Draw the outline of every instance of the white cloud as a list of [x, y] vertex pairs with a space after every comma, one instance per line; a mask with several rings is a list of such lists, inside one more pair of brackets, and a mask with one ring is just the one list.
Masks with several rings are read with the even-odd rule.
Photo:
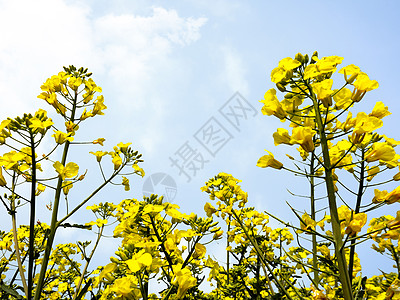
[[87, 38], [90, 32], [87, 16], [88, 10], [81, 7], [69, 6], [60, 0], [49, 1], [45, 0], [33, 1], [15, 0], [17, 1], [0, 1], [0, 29], [2, 41], [0, 45], [0, 91], [2, 108], [0, 113], [0, 117], [4, 118], [9, 115], [20, 114], [24, 111], [33, 109], [39, 89], [46, 76], [57, 71], [64, 62], [74, 60], [84, 61], [82, 49], [89, 47]]
[[[113, 99], [106, 98], [106, 103], [109, 107], [112, 100], [114, 108], [120, 110], [121, 119], [134, 115], [138, 118], [151, 115], [151, 123], [148, 116], [144, 121], [142, 137], [138, 142], [146, 149], [155, 149], [157, 141], [162, 139], [163, 134], [160, 130], [168, 112], [168, 100], [162, 88], [175, 78], [168, 72], [179, 70], [183, 64], [178, 57], [170, 58], [174, 50], [187, 46], [200, 39], [200, 29], [206, 22], [206, 18], [180, 17], [176, 10], [153, 7], [147, 15], [143, 16], [128, 12], [121, 14], [110, 12], [100, 16], [93, 16], [91, 8], [79, 2], [68, 2], [64, 0], [41, 0], [33, 2], [28, 0], [0, 1], [0, 32], [3, 40], [0, 46], [0, 103], [3, 107], [0, 111], [0, 119], [33, 111], [40, 107], [51, 110], [49, 106], [41, 100], [36, 98], [40, 91], [40, 85], [51, 75], [60, 71], [62, 66], [72, 64], [87, 67], [94, 73], [94, 77], [107, 85], [107, 91]], [[128, 128], [121, 128], [120, 135], [126, 135]]]
[[88, 67], [95, 72], [107, 75], [105, 80], [110, 80], [120, 92], [119, 99], [129, 98], [144, 99], [152, 89], [158, 69], [167, 64], [168, 57], [174, 46], [186, 46], [200, 38], [200, 28], [207, 20], [203, 18], [183, 18], [174, 10], [167, 10], [160, 7], [154, 7], [151, 16], [140, 16], [132, 14], [116, 15], [112, 13], [96, 18], [91, 18], [90, 9], [82, 4], [67, 4], [62, 0], [41, 0], [37, 1], [17, 0], [15, 1], [0, 1], [0, 30], [2, 37], [0, 48], [0, 89], [2, 108], [0, 114], [1, 118], [28, 110], [32, 110], [34, 101], [41, 101], [36, 99], [41, 83], [50, 75], [59, 71], [62, 65], [72, 64]]
[[242, 59], [236, 51], [230, 47], [221, 47], [221, 54], [223, 58], [224, 68], [220, 76], [221, 80], [226, 82], [227, 86], [233, 91], [238, 91], [246, 96], [248, 93], [248, 83], [246, 77], [246, 70], [245, 65]]

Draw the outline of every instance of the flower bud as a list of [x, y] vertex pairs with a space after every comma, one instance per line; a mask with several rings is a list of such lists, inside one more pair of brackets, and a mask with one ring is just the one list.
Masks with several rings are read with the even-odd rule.
[[284, 92], [286, 91], [286, 88], [284, 87], [282, 83], [277, 83], [276, 86], [279, 91]]
[[304, 63], [304, 57], [301, 53], [297, 53], [295, 56], [295, 59], [301, 63]]
[[313, 55], [312, 56], [311, 61], [314, 62], [312, 61], [316, 62], [316, 59], [315, 61], [314, 57], [318, 58], [318, 51], [314, 51]]
[[304, 64], [307, 64], [309, 61], [309, 57], [307, 53], [304, 57]]

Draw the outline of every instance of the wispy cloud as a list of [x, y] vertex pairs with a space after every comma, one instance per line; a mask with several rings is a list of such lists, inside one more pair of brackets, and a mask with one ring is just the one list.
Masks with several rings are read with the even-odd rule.
[[[111, 12], [98, 16], [92, 15], [91, 8], [81, 3], [73, 3], [62, 0], [44, 0], [36, 1], [18, 0], [0, 2], [0, 30], [2, 37], [0, 48], [0, 102], [2, 106], [0, 113], [0, 119], [32, 111], [40, 107], [48, 109], [47, 105], [36, 97], [40, 92], [39, 87], [47, 77], [59, 71], [63, 65], [72, 64], [87, 67], [108, 87], [103, 91], [112, 95], [112, 99], [105, 98], [108, 106], [112, 100], [114, 107], [125, 108], [119, 112], [122, 119], [135, 114], [144, 128], [140, 142], [145, 149], [154, 149], [156, 144], [164, 134], [160, 129], [168, 111], [167, 97], [161, 87], [166, 84], [164, 80], [171, 80], [174, 76], [168, 76], [166, 70], [179, 70], [183, 63], [177, 57], [171, 58], [172, 53], [197, 41], [201, 37], [200, 30], [208, 19], [201, 17], [181, 17], [176, 10], [152, 6], [146, 15], [140, 15], [129, 12], [118, 14]], [[126, 135], [123, 127], [119, 132]]]
[[239, 91], [243, 94], [248, 94], [248, 82], [246, 78], [246, 69], [245, 64], [242, 59], [240, 55], [231, 47], [225, 46], [221, 48], [221, 54], [223, 58], [223, 69], [220, 77], [222, 81], [225, 81], [226, 85], [233, 91]]
[[183, 47], [192, 43], [200, 38], [200, 29], [206, 22], [206, 18], [181, 18], [176, 11], [157, 7], [152, 8], [152, 13], [147, 16], [130, 14], [116, 15], [111, 13], [94, 19], [90, 14], [91, 9], [80, 4], [69, 4], [61, 0], [43, 0], [34, 2], [23, 0], [17, 1], [1, 1], [0, 6], [0, 22], [2, 37], [0, 48], [0, 91], [2, 104], [9, 104], [6, 109], [1, 109], [0, 118], [26, 110], [33, 110], [36, 94], [40, 92], [38, 88], [48, 75], [58, 71], [62, 65], [71, 64], [87, 66], [92, 70], [106, 76], [105, 80], [110, 80], [119, 87], [120, 95], [119, 99], [126, 99], [128, 94], [139, 100], [144, 98], [154, 85], [158, 69], [167, 63], [168, 57], [174, 47]]

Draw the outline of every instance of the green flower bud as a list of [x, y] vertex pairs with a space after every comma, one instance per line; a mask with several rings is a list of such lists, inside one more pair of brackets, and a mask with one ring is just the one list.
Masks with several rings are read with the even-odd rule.
[[304, 57], [301, 53], [297, 53], [295, 56], [295, 59], [301, 63], [303, 64], [304, 62]]

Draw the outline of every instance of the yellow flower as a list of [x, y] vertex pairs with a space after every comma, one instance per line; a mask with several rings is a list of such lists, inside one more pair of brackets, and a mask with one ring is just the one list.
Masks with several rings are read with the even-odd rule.
[[102, 157], [108, 154], [108, 152], [98, 151], [94, 152], [88, 152], [91, 154], [95, 155], [97, 160], [97, 162], [101, 162]]
[[293, 70], [294, 69], [300, 66], [301, 64], [298, 60], [288, 57], [286, 58], [285, 58], [280, 61], [278, 66], [282, 68], [287, 71]]
[[182, 299], [186, 293], [188, 289], [197, 285], [197, 281], [192, 275], [189, 269], [187, 268], [180, 269], [182, 265], [175, 265], [177, 266], [173, 266], [175, 275], [173, 282], [174, 285], [178, 285], [178, 290], [176, 295], [176, 299]]
[[64, 195], [68, 195], [69, 191], [73, 186], [73, 183], [70, 181], [63, 181], [62, 186], [63, 191]]
[[57, 95], [53, 92], [43, 92], [37, 97], [44, 100], [49, 104], [55, 108], [57, 112], [63, 114], [61, 115], [65, 115], [66, 109], [66, 107], [57, 100]]
[[21, 152], [12, 151], [7, 153], [6, 153], [1, 157], [0, 158], [0, 166], [4, 166], [4, 167], [6, 170], [14, 168], [18, 166], [18, 162], [25, 159], [26, 154], [25, 154]]
[[353, 84], [355, 88], [352, 95], [352, 100], [356, 102], [359, 102], [364, 96], [367, 91], [370, 91], [379, 87], [379, 83], [375, 80], [370, 80], [367, 74], [361, 72], [357, 77], [356, 81]]
[[93, 141], [92, 143], [95, 144], [101, 144], [99, 145], [104, 146], [104, 144], [103, 144], [105, 140], [104, 138], [100, 138], [98, 139]]
[[265, 105], [262, 108], [262, 113], [265, 115], [269, 115], [267, 116], [273, 115], [282, 120], [283, 119], [285, 118], [287, 114], [286, 113], [283, 109], [283, 108], [276, 95], [276, 91], [275, 89], [271, 89], [266, 92], [264, 96], [264, 100], [259, 101]]
[[282, 169], [283, 165], [282, 163], [274, 159], [274, 157], [272, 153], [266, 150], [269, 154], [270, 155], [265, 155], [260, 158], [257, 163], [257, 166], [262, 168], [271, 167], [277, 169]]
[[125, 152], [126, 152], [128, 148], [132, 143], [127, 143], [125, 144], [121, 142], [116, 146], [119, 147], [119, 150], [124, 153]]
[[384, 105], [382, 101], [377, 101], [372, 111], [369, 115], [369, 116], [373, 116], [378, 118], [381, 119], [386, 116], [390, 115], [392, 114], [388, 111], [388, 107]]
[[122, 298], [118, 297], [118, 299], [135, 299], [135, 298], [131, 296], [132, 291], [133, 293], [134, 287], [130, 276], [120, 278], [116, 279], [111, 287], [111, 291], [115, 292], [118, 296], [124, 296]]
[[68, 122], [65, 122], [66, 131], [69, 133], [70, 133], [71, 136], [75, 135], [75, 132], [79, 129], [79, 125], [76, 124], [71, 121], [66, 121]]
[[350, 222], [346, 229], [345, 233], [351, 235], [349, 236], [354, 236], [359, 232], [361, 231], [362, 227], [366, 224], [367, 220], [367, 214], [363, 213], [358, 213], [353, 215], [353, 218]]
[[[349, 84], [352, 84], [357, 77], [360, 72], [360, 68], [359, 67], [354, 65], [355, 64], [352, 64], [342, 68], [338, 73], [343, 74], [344, 74], [345, 81]], [[349, 76], [351, 77], [348, 77]]]
[[353, 143], [356, 144], [361, 143], [366, 133], [370, 133], [375, 130], [381, 127], [382, 127], [383, 123], [380, 119], [374, 116], [369, 116], [365, 113], [364, 112], [360, 112], [355, 119], [355, 123], [352, 138]]
[[10, 132], [8, 128], [8, 126], [11, 122], [11, 120], [6, 119], [8, 120], [3, 120], [0, 124], [0, 137], [6, 138], [7, 137], [11, 136]]
[[31, 128], [40, 132], [43, 133], [51, 126], [54, 124], [51, 119], [47, 119], [44, 121], [43, 121], [38, 118], [34, 117], [29, 120], [31, 124], [30, 123], [29, 128]]
[[78, 78], [71, 76], [70, 78], [69, 76], [68, 84], [71, 89], [75, 91], [77, 91], [77, 90], [82, 83], [82, 78]]
[[75, 177], [78, 173], [79, 169], [79, 167], [76, 163], [72, 162], [66, 163], [68, 164], [64, 167], [59, 161], [56, 161], [53, 165], [53, 166], [59, 175], [62, 179], [63, 180], [66, 178], [71, 178]]
[[375, 175], [379, 173], [380, 169], [379, 170], [379, 166], [374, 166], [370, 168], [371, 167], [367, 166], [367, 172], [368, 176], [367, 177], [367, 181], [371, 181]]
[[123, 176], [122, 177], [122, 184], [124, 187], [125, 191], [129, 191], [130, 190], [129, 179]]
[[278, 127], [277, 132], [273, 133], [274, 142], [275, 146], [279, 145], [280, 144], [285, 144], [292, 145], [291, 141], [290, 143], [291, 138], [287, 130], [283, 128], [279, 128]]
[[105, 114], [101, 111], [107, 108], [108, 107], [104, 105], [104, 99], [103, 95], [99, 96], [98, 96], [96, 100], [94, 102], [94, 107], [92, 111], [92, 115], [103, 115]]
[[317, 96], [317, 99], [321, 101], [325, 107], [328, 107], [332, 105], [332, 96], [333, 92], [331, 89], [333, 84], [333, 80], [331, 79], [327, 79], [320, 82], [317, 82], [312, 85], [313, 89]]
[[[114, 155], [113, 156], [112, 161], [114, 165], [114, 170], [118, 170], [122, 164], [122, 160], [120, 156], [116, 154]], [[109, 153], [110, 155], [110, 152]]]
[[[44, 192], [44, 191], [46, 188], [46, 186], [45, 186], [40, 183], [39, 182], [35, 193], [36, 197], [37, 196], [43, 192]], [[1, 170], [0, 168], [0, 172], [1, 174]]]
[[315, 64], [311, 64], [306, 67], [304, 73], [304, 79], [308, 79], [316, 77], [323, 74], [328, 73], [335, 72], [336, 70], [336, 66], [342, 62], [343, 58], [341, 57], [336, 56], [322, 57], [324, 58], [320, 59], [319, 60], [317, 56], [312, 56], [313, 60], [317, 61], [316, 62]]
[[133, 164], [132, 166], [135, 171], [140, 173], [140, 174], [143, 178], [145, 175], [145, 171], [140, 167], [136, 164]]
[[58, 131], [54, 130], [55, 133], [52, 135], [55, 139], [56, 143], [61, 144], [65, 143], [66, 141], [70, 141], [70, 142], [74, 140], [70, 133], [65, 133], [61, 131]]
[[346, 108], [351, 105], [353, 101], [351, 99], [352, 92], [348, 89], [347, 88], [343, 88], [333, 96], [333, 98], [335, 101], [335, 106], [337, 109], [341, 109]]
[[280, 67], [276, 67], [278, 68], [273, 69], [271, 73], [271, 81], [275, 83], [277, 83], [285, 79], [287, 73], [286, 70]]
[[193, 257], [196, 258], [203, 258], [205, 256], [206, 252], [206, 247], [203, 245], [199, 243], [198, 242], [195, 246], [195, 252], [193, 253]]
[[387, 190], [381, 191], [377, 189], [374, 189], [374, 198], [372, 200], [373, 203], [380, 203], [384, 201], [385, 201], [385, 197], [386, 197], [388, 193]]
[[397, 202], [400, 200], [400, 186], [399, 186], [391, 192], [387, 194], [384, 198], [385, 203], [390, 204]]
[[281, 81], [290, 75], [290, 71], [296, 68], [301, 65], [301, 63], [295, 59], [293, 59], [289, 57], [282, 59], [279, 63], [278, 67], [274, 69], [271, 73], [271, 81], [275, 83], [277, 83]]
[[307, 152], [312, 152], [315, 148], [312, 138], [317, 133], [312, 128], [308, 127], [297, 127], [293, 128], [292, 134], [290, 142], [294, 144], [300, 144], [303, 149]]
[[204, 209], [207, 215], [207, 217], [211, 217], [216, 211], [217, 213], [217, 209], [208, 202], [204, 205]]
[[383, 142], [375, 142], [370, 149], [366, 152], [365, 157], [366, 162], [371, 162], [379, 160], [384, 161], [390, 161], [394, 158], [396, 153], [395, 152], [392, 146], [389, 145]]
[[393, 147], [397, 147], [395, 146], [400, 145], [400, 141], [397, 141], [392, 138], [390, 138], [385, 135], [381, 135], [381, 137], [383, 137], [388, 145], [389, 145]]
[[101, 219], [99, 217], [96, 221], [92, 221], [88, 223], [84, 224], [87, 226], [91, 226], [95, 225], [99, 228], [103, 227], [104, 226], [108, 223], [108, 220], [104, 219]]
[[80, 120], [82, 121], [90, 117], [93, 117], [92, 111], [87, 111], [87, 109], [85, 108], [81, 115]]
[[132, 259], [127, 260], [126, 263], [131, 271], [134, 273], [138, 272], [142, 267], [147, 267], [151, 266], [153, 260], [151, 254], [143, 252], [145, 251], [143, 250], [138, 253], [135, 254]]
[[147, 214], [156, 215], [161, 212], [164, 208], [164, 206], [160, 205], [147, 204], [144, 208], [143, 210], [143, 214]]
[[301, 219], [300, 226], [301, 230], [310, 231], [311, 231], [315, 230], [316, 224], [317, 226], [317, 222], [310, 217], [307, 213], [304, 213]]
[[106, 277], [106, 278], [110, 276], [111, 273], [117, 269], [117, 264], [113, 263], [108, 263], [103, 269], [99, 275], [100, 276], [96, 279], [96, 283], [94, 287], [98, 287], [97, 286], [102, 280], [102, 279]]
[[343, 57], [336, 56], [332, 56], [324, 57], [320, 59], [314, 56], [313, 59], [317, 61], [316, 66], [318, 70], [322, 73], [328, 73], [335, 72], [336, 68], [336, 66], [342, 62], [343, 58]]

